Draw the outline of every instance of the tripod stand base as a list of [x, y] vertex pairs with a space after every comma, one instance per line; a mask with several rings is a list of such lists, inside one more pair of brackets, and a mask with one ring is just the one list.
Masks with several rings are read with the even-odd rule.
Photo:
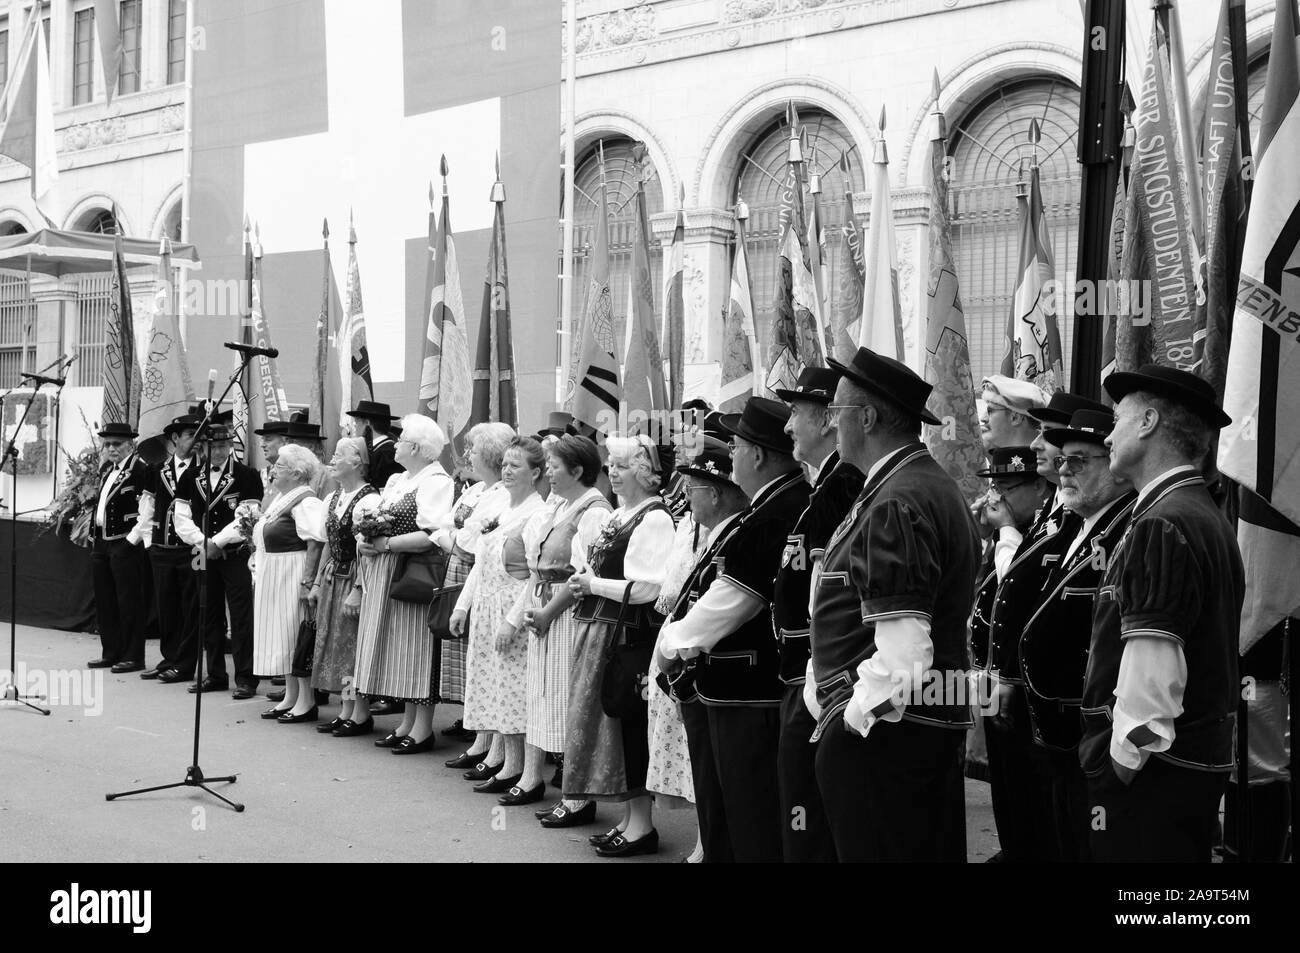
[[0, 701], [7, 703], [13, 703], [20, 704], [47, 716], [51, 714], [50, 710], [34, 703], [28, 699], [39, 701], [46, 701], [45, 695], [25, 695], [19, 694], [17, 684], [10, 684], [5, 688], [3, 697]]
[[219, 782], [236, 783], [237, 776], [227, 776], [206, 778], [198, 765], [192, 765], [187, 769], [186, 776], [183, 781], [125, 792], [106, 794], [106, 801], [111, 801], [123, 797], [182, 787], [196, 787], [230, 806], [237, 812], [244, 812], [244, 804], [235, 802], [212, 790], [206, 784]]

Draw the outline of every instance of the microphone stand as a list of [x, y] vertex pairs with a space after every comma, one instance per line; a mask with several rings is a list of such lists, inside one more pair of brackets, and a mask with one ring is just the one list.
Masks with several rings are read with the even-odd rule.
[[[118, 798], [180, 787], [196, 787], [233, 808], [235, 812], [244, 812], [245, 805], [231, 800], [210, 788], [207, 784], [220, 782], [235, 783], [238, 776], [206, 777], [199, 764], [199, 754], [204, 671], [208, 591], [206, 581], [211, 503], [210, 499], [205, 506], [202, 521], [203, 542], [193, 564], [198, 576], [199, 605], [198, 610], [198, 623], [204, 633], [200, 641], [195, 673], [195, 701], [192, 761], [182, 781], [123, 792], [106, 794], [106, 801], [113, 801]], [[207, 479], [210, 475], [210, 442], [206, 438], [206, 432], [216, 411], [249, 364], [252, 355], [241, 352], [241, 364], [230, 377], [225, 388], [215, 403], [209, 402], [206, 414], [196, 430], [195, 443], [202, 441], [202, 476], [195, 479]]]
[[47, 701], [45, 695], [22, 695], [17, 685], [16, 650], [16, 621], [18, 606], [17, 565], [17, 508], [18, 453], [16, 442], [21, 432], [39, 390], [39, 383], [33, 389], [15, 429], [13, 437], [8, 443], [0, 460], [0, 471], [6, 462], [10, 464], [11, 472], [10, 530], [11, 534], [10, 557], [11, 606], [10, 621], [10, 665], [11, 681], [5, 688], [2, 701], [6, 704], [15, 702], [47, 716], [51, 714], [50, 710], [32, 701]]

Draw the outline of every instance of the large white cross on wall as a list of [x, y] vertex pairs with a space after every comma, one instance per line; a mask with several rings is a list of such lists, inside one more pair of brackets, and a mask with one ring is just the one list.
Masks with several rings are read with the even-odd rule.
[[[244, 211], [259, 224], [265, 254], [321, 248], [321, 217], [329, 218], [331, 260], [341, 301], [346, 283], [348, 214], [351, 207], [358, 233], [357, 249], [369, 351], [375, 382], [402, 380], [406, 298], [405, 241], [427, 234], [429, 181], [440, 195], [439, 158], [445, 152], [450, 168], [451, 219], [454, 233], [491, 227], [493, 207], [489, 200], [500, 136], [500, 100], [495, 98], [412, 116], [405, 116], [401, 0], [324, 0], [326, 20], [328, 132], [249, 144], [244, 149]], [[474, 302], [474, 276], [462, 276], [468, 302]], [[272, 326], [288, 302], [270, 301]], [[316, 312], [319, 302], [291, 304]], [[411, 285], [423, 288], [423, 273]]]

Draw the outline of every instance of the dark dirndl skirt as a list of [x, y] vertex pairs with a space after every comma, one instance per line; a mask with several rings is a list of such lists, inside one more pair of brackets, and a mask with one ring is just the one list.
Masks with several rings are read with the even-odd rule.
[[[436, 660], [433, 689], [433, 696], [446, 703], [459, 704], [464, 703], [467, 665], [466, 660], [468, 638], [456, 639], [439, 639], [435, 651]], [[463, 585], [467, 579], [474, 563], [473, 556], [456, 548], [450, 557], [445, 577], [445, 585]]]

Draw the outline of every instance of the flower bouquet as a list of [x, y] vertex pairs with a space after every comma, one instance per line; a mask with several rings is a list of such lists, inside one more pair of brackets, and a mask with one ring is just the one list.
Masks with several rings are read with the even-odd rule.
[[235, 512], [235, 520], [240, 536], [245, 540], [251, 539], [254, 527], [262, 515], [260, 500], [245, 500], [238, 505]]
[[69, 538], [76, 546], [87, 547], [92, 545], [93, 521], [98, 499], [102, 461], [99, 449], [93, 446], [86, 448], [74, 457], [69, 457], [68, 474], [63, 488], [48, 509], [40, 534], [50, 531], [60, 532], [66, 525], [69, 529]]
[[368, 511], [355, 519], [354, 525], [357, 532], [367, 541], [380, 537], [392, 536], [393, 524], [391, 515], [380, 509], [372, 511]]

